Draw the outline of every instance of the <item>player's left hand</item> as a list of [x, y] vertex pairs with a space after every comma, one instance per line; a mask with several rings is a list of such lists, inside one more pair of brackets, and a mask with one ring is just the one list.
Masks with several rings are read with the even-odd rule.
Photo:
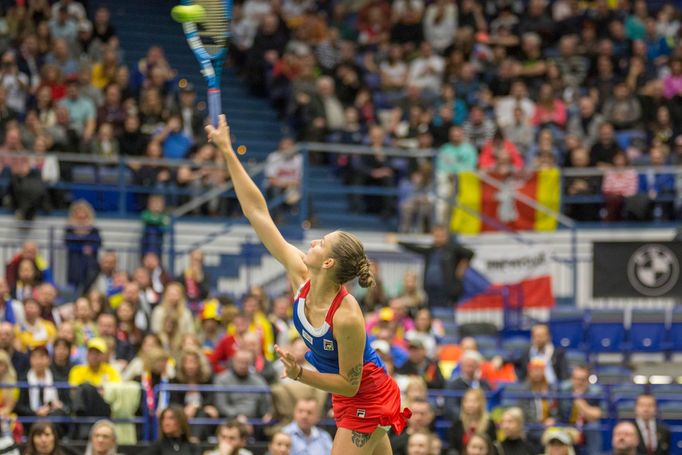
[[277, 345], [275, 345], [275, 351], [284, 365], [284, 374], [281, 379], [287, 378], [296, 379], [299, 375], [300, 371], [302, 367], [297, 363], [293, 355], [289, 352], [283, 350]]

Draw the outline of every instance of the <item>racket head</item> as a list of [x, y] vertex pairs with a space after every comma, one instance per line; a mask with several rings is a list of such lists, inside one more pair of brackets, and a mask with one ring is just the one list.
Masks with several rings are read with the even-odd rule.
[[203, 7], [205, 12], [201, 20], [184, 22], [182, 26], [188, 43], [190, 47], [202, 68], [202, 73], [211, 89], [219, 89], [220, 74], [227, 49], [228, 40], [230, 32], [231, 6], [231, 0], [180, 0], [180, 4], [185, 6], [198, 5]]

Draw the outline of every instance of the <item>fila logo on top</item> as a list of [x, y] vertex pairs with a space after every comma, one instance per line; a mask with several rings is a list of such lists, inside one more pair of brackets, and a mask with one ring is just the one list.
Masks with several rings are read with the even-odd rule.
[[326, 351], [333, 351], [334, 349], [334, 345], [332, 340], [324, 339], [323, 340], [323, 349]]

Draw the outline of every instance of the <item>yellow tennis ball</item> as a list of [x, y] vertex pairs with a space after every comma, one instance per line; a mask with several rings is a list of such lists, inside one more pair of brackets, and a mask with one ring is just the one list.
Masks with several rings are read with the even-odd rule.
[[172, 8], [171, 13], [171, 17], [176, 21], [181, 23], [186, 22], [195, 22], [200, 20], [204, 17], [205, 11], [201, 5], [195, 4], [193, 5], [178, 5]]

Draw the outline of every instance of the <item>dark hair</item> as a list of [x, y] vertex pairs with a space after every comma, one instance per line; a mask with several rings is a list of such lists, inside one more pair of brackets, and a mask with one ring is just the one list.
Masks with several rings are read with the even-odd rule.
[[249, 435], [247, 427], [242, 423], [235, 419], [231, 419], [219, 425], [216, 430], [216, 436], [219, 436], [220, 432], [224, 429], [230, 429], [235, 428], [239, 431], [239, 435], [241, 439], [246, 439]]
[[335, 270], [336, 283], [343, 284], [357, 277], [361, 287], [365, 288], [375, 285], [375, 279], [370, 269], [370, 262], [365, 253], [364, 248], [361, 242], [355, 235], [342, 231], [336, 231], [337, 237], [331, 249], [331, 255], [337, 262]]
[[191, 432], [187, 417], [182, 407], [176, 404], [171, 404], [160, 413], [159, 420], [159, 434], [161, 440], [168, 438], [163, 432], [162, 427], [164, 416], [169, 413], [171, 413], [177, 422], [181, 432], [180, 439], [183, 440], [188, 441], [191, 435]]
[[62, 452], [59, 446], [59, 437], [53, 422], [38, 421], [32, 425], [28, 435], [27, 447], [24, 453], [26, 455], [37, 455], [38, 453], [34, 441], [35, 437], [46, 433], [48, 430], [51, 431], [54, 437], [54, 446], [52, 454], [61, 454]]
[[72, 343], [66, 339], [61, 337], [55, 340], [53, 344], [53, 351], [58, 345], [62, 344], [66, 347], [69, 352], [71, 351], [72, 347]]

